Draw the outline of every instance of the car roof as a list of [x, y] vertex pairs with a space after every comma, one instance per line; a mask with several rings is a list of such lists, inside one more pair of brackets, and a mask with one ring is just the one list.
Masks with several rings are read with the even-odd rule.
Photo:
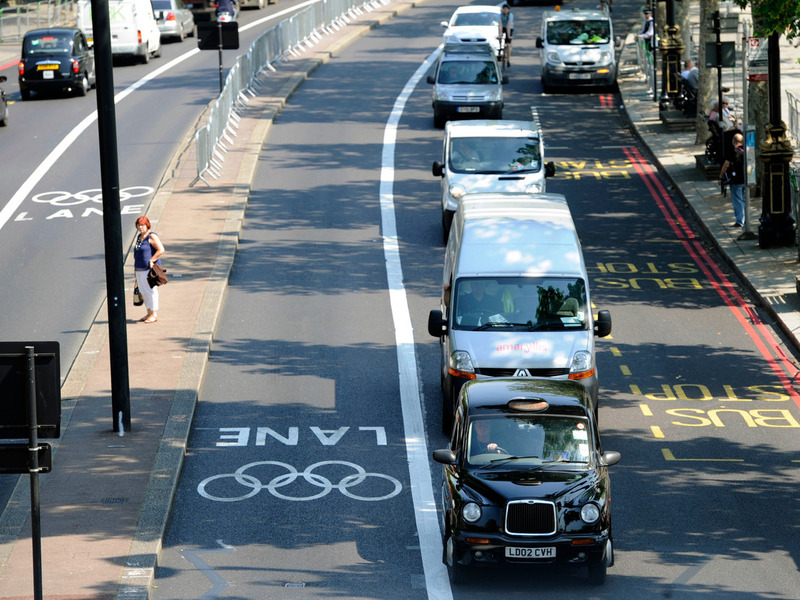
[[562, 10], [558, 11], [548, 10], [543, 13], [543, 19], [550, 21], [565, 20], [563, 21], [588, 19], [594, 19], [611, 20], [607, 14], [602, 11], [589, 9], [587, 10], [575, 8], [569, 10]]
[[453, 14], [488, 12], [501, 13], [501, 7], [497, 5], [469, 5], [459, 7], [455, 10]]
[[493, 412], [526, 414], [526, 411], [520, 411], [508, 407], [508, 401], [515, 400], [545, 401], [549, 404], [546, 410], [533, 411], [527, 414], [566, 414], [578, 416], [587, 416], [591, 413], [589, 393], [578, 381], [528, 378], [492, 378], [468, 381], [463, 387], [462, 402], [466, 402], [466, 407], [471, 414]]
[[471, 43], [467, 42], [465, 43], [449, 43], [444, 46], [440, 60], [446, 60], [452, 58], [456, 58], [460, 59], [465, 57], [470, 58], [476, 58], [485, 59], [487, 54], [494, 57], [494, 51], [489, 43]]
[[33, 30], [26, 31], [25, 37], [32, 36], [38, 36], [51, 34], [68, 33], [73, 34], [80, 31], [80, 28], [66, 27], [53, 27], [51, 28], [45, 28]]
[[446, 126], [448, 135], [452, 138], [463, 137], [531, 137], [539, 135], [539, 131], [535, 129], [532, 121], [510, 120], [459, 120], [455, 121], [448, 121]]

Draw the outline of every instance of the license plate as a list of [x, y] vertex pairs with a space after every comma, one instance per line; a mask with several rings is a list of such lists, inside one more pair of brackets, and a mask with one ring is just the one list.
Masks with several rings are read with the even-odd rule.
[[530, 559], [556, 558], [556, 547], [538, 547], [534, 548], [524, 547], [505, 547], [505, 554], [506, 558]]
[[41, 65], [37, 65], [37, 70], [40, 71], [56, 70], [60, 67], [59, 66], [58, 64], [39, 64]]
[[591, 79], [591, 74], [589, 73], [573, 73], [569, 75], [570, 80], [571, 79]]
[[460, 106], [462, 107], [457, 107], [457, 112], [462, 113], [476, 113], [480, 112], [480, 107], [476, 106]]
[[54, 79], [54, 71], [50, 70], [51, 71], [44, 71], [42, 74], [42, 78], [45, 79]]

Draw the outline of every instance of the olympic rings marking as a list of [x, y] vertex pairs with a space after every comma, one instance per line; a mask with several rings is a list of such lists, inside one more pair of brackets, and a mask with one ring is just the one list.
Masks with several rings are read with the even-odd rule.
[[[332, 460], [318, 462], [309, 466], [301, 473], [291, 465], [276, 461], [257, 461], [242, 466], [233, 473], [226, 473], [208, 477], [198, 484], [197, 490], [200, 495], [210, 500], [221, 502], [234, 502], [251, 498], [264, 488], [275, 497], [292, 501], [305, 501], [314, 500], [325, 496], [334, 488], [349, 498], [365, 501], [377, 501], [392, 498], [401, 492], [402, 486], [400, 481], [388, 475], [377, 473], [367, 473], [363, 467], [347, 461]], [[393, 484], [393, 491], [382, 496], [372, 497], [361, 496], [351, 493], [349, 489], [365, 481], [368, 476], [386, 480]], [[237, 482], [250, 490], [241, 496], [223, 497], [213, 495], [206, 490], [207, 486], [214, 481], [233, 477]], [[354, 469], [357, 473], [344, 476], [337, 485], [325, 477], [312, 471], [324, 465], [342, 465]], [[304, 497], [286, 495], [278, 490], [296, 481], [300, 477], [313, 486], [321, 488], [320, 492]], [[265, 485], [257, 477], [245, 473], [249, 468], [272, 465], [286, 469], [287, 473], [276, 476]]]
[[[59, 191], [43, 192], [32, 197], [33, 201], [39, 203], [46, 203], [56, 206], [71, 206], [89, 202], [102, 203], [102, 189], [88, 189], [73, 194], [65, 191]], [[146, 186], [133, 186], [126, 188], [120, 189], [119, 193], [120, 197], [120, 202], [124, 202], [133, 198], [148, 196], [154, 192], [153, 188]]]

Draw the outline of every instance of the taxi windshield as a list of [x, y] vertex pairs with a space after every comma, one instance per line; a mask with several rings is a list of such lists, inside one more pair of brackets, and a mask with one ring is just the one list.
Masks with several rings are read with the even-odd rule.
[[574, 21], [552, 21], [547, 26], [547, 43], [552, 45], [609, 44], [610, 34], [610, 28], [608, 20], [576, 20]]
[[538, 172], [541, 168], [540, 142], [538, 137], [459, 137], [450, 139], [449, 157], [451, 170], [458, 173], [491, 174], [517, 172]]
[[499, 278], [460, 278], [456, 282], [453, 298], [453, 329], [480, 331], [500, 328], [524, 331], [548, 331], [579, 330], [587, 328], [587, 300], [584, 279], [574, 278], [538, 277], [503, 277]]
[[438, 83], [443, 84], [452, 85], [461, 84], [466, 85], [497, 84], [499, 80], [497, 70], [493, 61], [489, 60], [452, 60], [444, 62], [441, 66], [438, 77]]
[[514, 468], [524, 465], [546, 468], [554, 468], [559, 465], [586, 469], [592, 461], [590, 450], [590, 428], [587, 418], [536, 414], [538, 415], [500, 415], [475, 418], [469, 423], [465, 452], [467, 463], [474, 466], [510, 465]]

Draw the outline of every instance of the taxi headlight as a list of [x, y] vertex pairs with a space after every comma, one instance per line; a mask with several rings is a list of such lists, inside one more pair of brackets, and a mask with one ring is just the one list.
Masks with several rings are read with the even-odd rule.
[[452, 197], [457, 200], [466, 194], [466, 188], [459, 184], [454, 184], [449, 187], [449, 192]]
[[600, 509], [596, 504], [592, 503], [587, 503], [582, 507], [580, 512], [581, 518], [584, 522], [588, 524], [592, 524], [598, 521], [600, 517]]
[[591, 353], [587, 351], [579, 351], [574, 354], [571, 366], [570, 367], [570, 373], [579, 373], [589, 371], [593, 368], [593, 363]]
[[474, 372], [474, 367], [469, 353], [465, 351], [454, 351], [451, 356], [451, 367], [455, 370], [465, 372]]
[[462, 515], [464, 519], [468, 522], [473, 523], [477, 521], [481, 516], [481, 509], [479, 505], [473, 502], [468, 502], [470, 503], [465, 504], [462, 510]]
[[535, 193], [539, 193], [543, 190], [541, 190], [541, 185], [538, 183], [534, 184], [532, 184], [526, 187], [525, 192], [531, 194]]

